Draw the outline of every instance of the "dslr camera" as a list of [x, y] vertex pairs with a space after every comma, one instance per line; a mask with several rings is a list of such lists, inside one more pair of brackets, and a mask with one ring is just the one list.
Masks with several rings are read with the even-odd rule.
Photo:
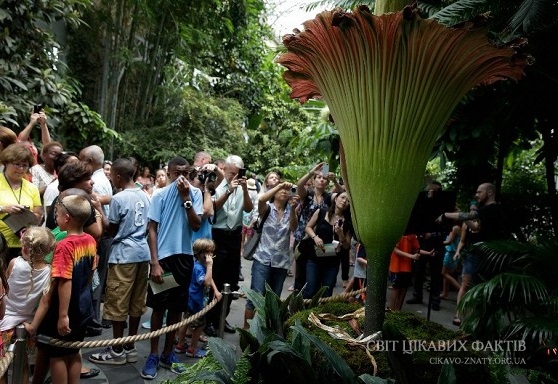
[[208, 170], [204, 170], [200, 172], [199, 172], [197, 178], [198, 176], [198, 179], [203, 185], [206, 181], [207, 178], [208, 182], [212, 182], [216, 181], [217, 176], [216, 173]]

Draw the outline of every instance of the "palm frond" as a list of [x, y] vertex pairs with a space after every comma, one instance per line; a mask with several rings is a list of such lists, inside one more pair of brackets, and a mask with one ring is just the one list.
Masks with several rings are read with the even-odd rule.
[[529, 34], [535, 31], [544, 30], [558, 23], [558, 4], [553, 0], [524, 0], [517, 11], [509, 21], [504, 33], [507, 34], [514, 34], [517, 32], [524, 34]]
[[501, 307], [517, 307], [537, 305], [548, 299], [549, 294], [544, 282], [535, 277], [513, 273], [502, 273], [481, 284], [479, 284], [470, 289], [463, 297], [459, 305], [459, 310], [467, 312], [468, 308], [475, 306], [481, 303], [485, 308], [497, 304]]
[[362, 4], [367, 5], [373, 10], [375, 2], [374, 0], [365, 1], [343, 0], [331, 1], [333, 0], [318, 0], [311, 2], [304, 7], [305, 11], [309, 12], [318, 9], [325, 9], [325, 8], [329, 9], [335, 7], [339, 7], [346, 10], [350, 10]]
[[459, 0], [445, 7], [433, 14], [430, 18], [436, 20], [442, 24], [449, 26], [468, 20], [475, 16], [488, 10], [487, 0]]
[[540, 315], [538, 316], [527, 316], [516, 319], [514, 323], [510, 325], [509, 329], [510, 329], [506, 337], [510, 339], [519, 338], [527, 341], [534, 342], [540, 345], [543, 343], [548, 344], [549, 341], [554, 342], [558, 339], [558, 320], [556, 317], [544, 316]]
[[437, 6], [426, 2], [420, 1], [418, 2], [418, 6], [422, 18], [429, 18], [440, 10], [440, 7]]

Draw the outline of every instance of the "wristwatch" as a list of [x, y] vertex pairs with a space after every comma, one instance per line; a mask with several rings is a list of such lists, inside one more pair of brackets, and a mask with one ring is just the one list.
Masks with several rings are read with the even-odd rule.
[[188, 210], [192, 208], [193, 205], [191, 201], [189, 200], [183, 203], [184, 208]]

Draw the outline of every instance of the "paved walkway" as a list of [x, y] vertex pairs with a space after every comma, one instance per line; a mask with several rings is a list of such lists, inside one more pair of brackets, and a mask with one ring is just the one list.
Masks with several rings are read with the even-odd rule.
[[[177, 376], [164, 368], [159, 368], [157, 377], [153, 380], [142, 380], [140, 374], [149, 352], [149, 340], [136, 343], [140, 358], [137, 363], [117, 366], [105, 365], [96, 365], [88, 361], [87, 357], [99, 349], [83, 349], [84, 361], [86, 365], [100, 369], [102, 374], [94, 378], [81, 380], [82, 383], [93, 384], [111, 384], [150, 383], [157, 383]], [[431, 320], [444, 325], [451, 329], [458, 329], [451, 324], [455, 308], [455, 292], [452, 292], [451, 299], [446, 301], [442, 301], [442, 310], [435, 312], [431, 311]], [[228, 320], [231, 325], [237, 327], [242, 327], [243, 322], [245, 299], [241, 299], [232, 301], [231, 311]], [[243, 274], [246, 281], [239, 283], [243, 288], [250, 288], [250, 272], [251, 262], [243, 261]], [[415, 312], [426, 317], [427, 311], [427, 305], [412, 305], [404, 304], [403, 310]], [[112, 329], [103, 329], [103, 335], [86, 340], [107, 339], [112, 339]], [[224, 339], [238, 346], [239, 340], [238, 334], [231, 334], [225, 333]], [[293, 282], [293, 277], [286, 277], [283, 293], [283, 297], [289, 296], [288, 288]], [[196, 363], [197, 359], [189, 358], [184, 355], [177, 355], [180, 361], [190, 364]], [[334, 295], [342, 292], [341, 281], [339, 277], [339, 284], [334, 290]], [[142, 318], [142, 322], [149, 320], [150, 310]], [[145, 333], [149, 330], [141, 329], [139, 333]], [[162, 350], [163, 336], [160, 340]], [[407, 297], [412, 296], [409, 290]], [[390, 293], [388, 289], [388, 299]], [[427, 297], [427, 291], [424, 296]]]

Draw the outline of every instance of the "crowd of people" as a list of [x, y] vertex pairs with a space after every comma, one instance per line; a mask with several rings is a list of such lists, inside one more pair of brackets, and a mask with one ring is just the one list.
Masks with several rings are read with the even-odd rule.
[[[322, 296], [331, 296], [340, 270], [342, 285], [348, 291], [366, 286], [366, 248], [356, 240], [351, 218], [350, 199], [341, 181], [324, 162], [318, 164], [294, 184], [283, 179], [279, 171], [270, 172], [261, 183], [254, 175], [247, 175], [244, 161], [236, 155], [213, 161], [209, 153], [200, 150], [191, 163], [177, 155], [152, 176], [149, 167], [140, 168], [135, 158], [106, 159], [100, 146], [92, 145], [75, 152], [65, 151], [62, 144], [50, 139], [45, 113], [32, 114], [29, 126], [18, 136], [8, 128], [0, 127], [0, 160], [3, 170], [0, 180], [0, 250], [3, 265], [0, 269], [0, 328], [4, 351], [17, 324], [23, 323], [29, 333], [46, 335], [66, 341], [82, 341], [85, 337], [100, 334], [102, 327], [112, 327], [114, 338], [138, 334], [141, 317], [149, 306], [152, 310], [149, 327], [154, 332], [197, 313], [214, 297], [220, 299], [224, 284], [230, 284], [232, 291], [239, 291], [243, 248], [254, 234], [254, 225], [260, 224], [261, 237], [253, 254], [250, 289], [265, 295], [266, 284], [280, 296], [287, 276], [294, 272], [294, 289], [309, 299], [322, 290]], [[460, 285], [451, 274], [457, 269], [456, 262], [467, 243], [492, 239], [498, 231], [488, 228], [498, 225], [494, 191], [492, 184], [482, 184], [476, 195], [481, 208], [468, 214], [435, 212], [428, 228], [420, 233], [408, 231], [395, 246], [390, 266], [393, 277], [392, 309], [401, 309], [407, 289], [414, 278], [415, 295], [408, 303], [422, 303], [425, 263], [431, 262], [431, 294], [434, 298], [434, 310], [447, 295], [449, 285], [458, 286], [460, 298], [473, 280], [478, 263], [474, 256], [467, 256]], [[183, 353], [201, 359], [206, 353], [199, 343], [217, 334], [222, 304], [221, 300], [208, 314], [176, 332], [166, 332], [161, 352], [158, 337], [150, 339], [150, 351], [141, 373], [142, 379], [154, 379], [160, 366], [179, 374], [184, 371], [175, 354]], [[79, 349], [61, 348], [37, 340], [32, 383], [43, 383], [49, 370], [54, 383], [78, 383], [80, 378], [94, 377], [99, 370], [84, 368]], [[88, 359], [97, 364], [122, 365], [140, 360], [134, 342], [94, 352]], [[30, 130], [37, 125], [41, 128], [42, 146], [40, 155], [30, 138]], [[244, 328], [248, 328], [255, 313], [254, 303], [246, 300]], [[441, 186], [435, 183], [427, 187], [432, 197]], [[445, 230], [450, 219], [456, 225], [449, 235]], [[237, 331], [226, 321], [224, 331], [233, 333]], [[350, 277], [350, 265], [354, 265], [354, 275]], [[365, 301], [364, 293], [355, 299]], [[459, 313], [453, 322], [460, 322]]]

